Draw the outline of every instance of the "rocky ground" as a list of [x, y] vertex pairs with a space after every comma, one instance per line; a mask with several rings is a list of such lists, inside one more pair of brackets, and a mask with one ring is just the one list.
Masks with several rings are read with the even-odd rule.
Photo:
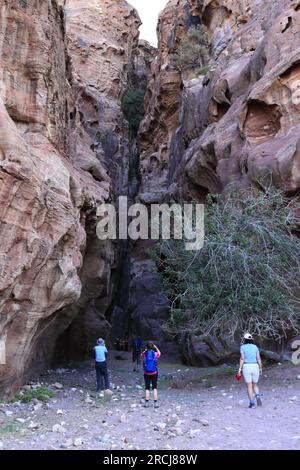
[[127, 353], [110, 353], [110, 375], [113, 394], [96, 396], [93, 363], [87, 362], [69, 368], [49, 371], [37, 381], [29, 383], [22, 392], [31, 397], [34, 390], [52, 390], [53, 395], [46, 403], [35, 398], [27, 403], [22, 403], [19, 395], [14, 402], [0, 404], [0, 449], [146, 449], [212, 449], [300, 449], [300, 366], [281, 364], [265, 367], [261, 385], [264, 396], [263, 407], [249, 410], [244, 383], [239, 383], [234, 380], [235, 371], [229, 366], [202, 369], [190, 368], [175, 363], [160, 361], [160, 409], [145, 409], [142, 404], [143, 390], [143, 373], [134, 373], [131, 368], [130, 357]]

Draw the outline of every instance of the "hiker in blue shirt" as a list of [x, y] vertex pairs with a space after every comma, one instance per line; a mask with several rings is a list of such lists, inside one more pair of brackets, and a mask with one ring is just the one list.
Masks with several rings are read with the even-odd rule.
[[104, 380], [105, 390], [109, 389], [109, 384], [107, 367], [106, 358], [108, 351], [105, 345], [105, 341], [101, 338], [97, 340], [97, 345], [93, 349], [95, 356], [95, 364], [97, 384], [97, 392], [100, 392], [100, 390], [103, 390], [103, 378]]
[[258, 406], [262, 406], [261, 395], [259, 391], [258, 384], [259, 378], [262, 373], [262, 364], [259, 349], [254, 343], [252, 335], [249, 333], [244, 334], [244, 344], [241, 346], [240, 351], [241, 355], [240, 360], [240, 365], [238, 373], [239, 376], [243, 372], [244, 379], [247, 386], [248, 395], [250, 401], [249, 408], [255, 408], [256, 402]]

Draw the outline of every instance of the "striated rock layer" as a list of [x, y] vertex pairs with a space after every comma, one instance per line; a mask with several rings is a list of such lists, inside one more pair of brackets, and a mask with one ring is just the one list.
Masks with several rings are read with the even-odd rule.
[[[300, 65], [299, 61], [300, 43], [300, 1], [285, 0], [170, 0], [160, 17], [158, 28], [159, 38], [158, 60], [154, 66], [154, 76], [149, 86], [146, 102], [146, 116], [141, 128], [141, 162], [143, 178], [139, 198], [147, 203], [169, 199], [188, 200], [193, 197], [202, 202], [208, 192], [226, 192], [231, 185], [243, 188], [273, 184], [292, 195], [298, 193], [300, 188], [300, 165], [299, 142], [300, 118], [299, 107]], [[177, 49], [180, 39], [184, 37], [191, 25], [205, 24], [210, 42], [210, 55], [209, 72], [205, 75], [179, 74], [172, 65], [171, 56]], [[187, 361], [194, 364], [215, 363], [232, 352], [231, 346], [212, 346], [213, 338], [204, 345], [195, 338], [192, 345], [183, 352]]]
[[142, 202], [149, 203], [160, 201], [166, 191], [166, 178], [172, 137], [179, 124], [179, 110], [182, 80], [181, 74], [170, 65], [170, 55], [179, 39], [184, 35], [188, 27], [186, 23], [191, 16], [186, 14], [186, 10], [189, 6], [187, 0], [170, 0], [159, 18], [157, 30], [159, 44], [157, 60], [152, 63], [152, 79], [149, 83], [145, 101], [146, 116], [140, 127], [140, 151], [141, 171], [143, 178], [139, 194], [139, 198]]
[[[168, 301], [161, 291], [158, 277], [152, 271], [153, 264], [145, 254], [148, 244], [141, 240], [133, 246], [131, 261], [128, 254], [129, 244], [122, 246], [122, 256], [111, 242], [100, 242], [95, 236], [96, 208], [99, 203], [114, 200], [119, 194], [135, 196], [141, 178], [137, 199], [148, 204], [171, 198], [187, 200], [194, 196], [201, 202], [208, 192], [226, 192], [231, 184], [241, 187], [257, 184], [275, 184], [290, 194], [298, 193], [300, 184], [299, 148], [300, 114], [300, 0], [170, 0], [160, 17], [158, 25], [159, 47], [157, 52], [144, 41], [138, 42], [139, 19], [135, 10], [124, 0], [2, 0], [0, 4], [0, 396], [14, 392], [32, 369], [44, 366], [55, 352], [58, 359], [68, 350], [82, 358], [98, 335], [108, 336], [112, 321], [115, 334], [122, 334], [120, 319], [128, 326], [129, 315], [132, 330], [146, 338], [159, 339], [168, 351], [175, 347], [165, 336], [161, 327], [168, 314]], [[211, 45], [209, 71], [204, 77], [187, 71], [182, 74], [173, 67], [171, 58], [190, 27], [199, 24], [206, 25]], [[121, 98], [128, 85], [143, 89], [149, 81], [145, 104], [146, 114], [140, 130], [140, 170], [137, 164], [138, 142], [130, 141], [128, 125], [121, 111]], [[231, 356], [233, 348], [208, 337], [206, 344], [193, 337], [183, 348], [184, 359], [191, 364], [210, 364]], [[126, 276], [126, 282], [118, 282], [121, 276]]]
[[[94, 0], [87, 2], [83, 0], [65, 0], [64, 5], [67, 55], [70, 80], [69, 105], [69, 126], [70, 154], [74, 167], [86, 172], [106, 187], [110, 194], [110, 200], [114, 201], [118, 195], [128, 192], [130, 149], [128, 125], [124, 118], [120, 104], [123, 93], [130, 84], [138, 48], [138, 30], [140, 21], [135, 10], [124, 1], [112, 2], [108, 0]], [[76, 318], [61, 340], [57, 352], [58, 360], [61, 347], [66, 351], [71, 351], [72, 357], [82, 358], [86, 355], [91, 356], [91, 348], [97, 337], [104, 336], [108, 339], [110, 328], [107, 318], [107, 313], [114, 301], [115, 279], [112, 270], [118, 267], [119, 254], [117, 247], [109, 241], [103, 242], [97, 239], [95, 210], [89, 210], [85, 221], [87, 240], [82, 269], [80, 275], [83, 287], [79, 302], [72, 308], [76, 310]]]
[[[274, 184], [288, 192], [297, 192], [300, 185], [298, 142], [299, 126], [299, 67], [298, 60], [300, 44], [300, 2], [283, 1], [229, 2], [221, 1], [223, 14], [218, 16], [215, 2], [194, 2], [195, 12], [209, 28], [212, 44], [212, 71], [208, 79], [187, 83], [186, 108], [194, 100], [201, 104], [201, 109], [194, 108], [194, 122], [187, 117], [184, 127], [187, 149], [184, 155], [182, 165], [178, 172], [194, 186], [202, 186], [210, 191], [224, 191], [231, 183], [243, 187], [260, 181], [264, 184]], [[202, 119], [204, 109], [206, 122]]]
[[81, 329], [81, 337], [88, 334], [89, 321], [93, 322], [94, 334], [105, 325], [104, 315], [111, 289], [110, 274], [114, 261], [114, 248], [95, 239], [95, 211], [98, 203], [112, 199], [122, 181], [122, 172], [126, 150], [128, 129], [120, 110], [120, 98], [127, 85], [134, 50], [137, 45], [139, 19], [135, 10], [124, 1], [112, 2], [101, 0], [82, 1], [78, 0], [53, 1], [43, 0], [2, 0], [0, 7], [0, 354], [0, 395], [12, 393], [20, 386], [34, 365], [41, 366], [51, 355], [57, 338], [70, 324], [75, 316], [83, 309], [88, 311], [86, 330]]
[[[186, 197], [191, 195], [200, 197], [208, 191], [217, 192], [224, 191], [232, 184], [245, 187], [258, 181], [270, 182], [292, 193], [298, 191], [300, 184], [298, 145], [299, 123], [299, 58], [300, 36], [300, 5], [298, 1], [272, 0], [171, 0], [161, 15], [158, 30], [160, 37], [160, 49], [154, 77], [148, 91], [147, 114], [141, 129], [142, 163], [144, 171], [143, 188], [140, 197], [149, 201], [155, 197], [156, 189], [147, 190], [148, 181], [159, 179], [160, 197], [176, 193]], [[211, 44], [211, 57], [208, 74], [191, 79], [183, 77], [181, 87], [179, 77], [170, 62], [170, 56], [176, 49], [179, 38], [185, 35], [190, 26], [198, 23], [204, 24], [207, 28]], [[166, 92], [163, 88], [165, 83], [169, 84]]]

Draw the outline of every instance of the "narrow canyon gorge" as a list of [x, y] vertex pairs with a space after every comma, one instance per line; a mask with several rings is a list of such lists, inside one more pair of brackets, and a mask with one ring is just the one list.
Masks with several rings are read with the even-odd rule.
[[[300, 0], [170, 0], [160, 15], [157, 26], [158, 48], [139, 38], [140, 19], [137, 11], [124, 0], [0, 0], [0, 353], [0, 397], [14, 394], [33, 373], [39, 373], [54, 364], [90, 358], [92, 347], [99, 336], [112, 345], [119, 338], [130, 340], [134, 334], [157, 341], [163, 353], [176, 355], [190, 365], [214, 365], [236, 351], [219, 339], [213, 337], [204, 342], [195, 337], [184, 348], [166, 335], [163, 324], [168, 318], [170, 305], [147, 250], [152, 244], [146, 240], [101, 241], [96, 235], [97, 207], [103, 203], [116, 203], [119, 196], [127, 196], [129, 201], [147, 204], [194, 200], [203, 203], [208, 193], [226, 194], [231, 186], [245, 190], [260, 184], [273, 185], [292, 197], [300, 191]], [[178, 70], [173, 63], [173, 57], [190, 30], [202, 25], [206, 28], [209, 42], [209, 56], [205, 73], [200, 73], [196, 66]], [[137, 133], [133, 132], [122, 108], [122, 98], [129, 88], [145, 91], [145, 114]], [[267, 347], [279, 361], [287, 345], [271, 345]]]

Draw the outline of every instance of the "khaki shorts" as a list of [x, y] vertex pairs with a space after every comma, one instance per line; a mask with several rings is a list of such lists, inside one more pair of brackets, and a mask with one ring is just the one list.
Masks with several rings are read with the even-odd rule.
[[256, 363], [247, 363], [243, 365], [243, 373], [244, 379], [246, 383], [252, 383], [250, 382], [257, 383], [258, 383], [260, 374], [259, 367], [260, 366]]

